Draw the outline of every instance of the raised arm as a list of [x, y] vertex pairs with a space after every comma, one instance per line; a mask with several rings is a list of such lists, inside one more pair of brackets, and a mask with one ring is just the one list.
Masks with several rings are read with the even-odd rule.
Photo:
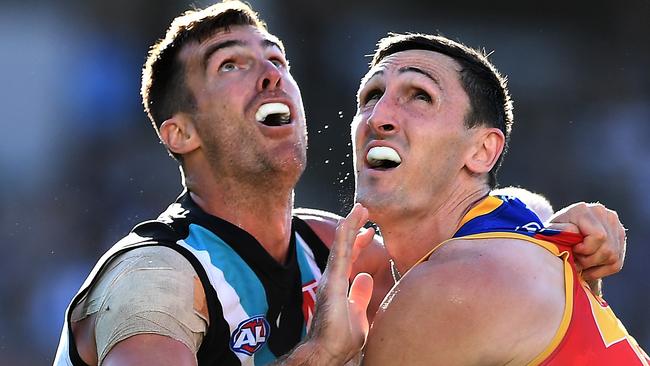
[[579, 202], [566, 207], [554, 214], [552, 206], [544, 196], [518, 187], [506, 187], [492, 191], [493, 195], [507, 195], [514, 196], [520, 199], [544, 221], [554, 228], [579, 232], [585, 237], [583, 242], [573, 247], [577, 268], [581, 270], [583, 278], [588, 281], [594, 293], [600, 293], [601, 284], [600, 279], [618, 272], [623, 268], [626, 246], [625, 229], [620, 221], [617, 213], [598, 203], [589, 203]]
[[335, 366], [344, 364], [358, 354], [365, 341], [368, 330], [368, 321], [365, 313], [372, 294], [373, 278], [364, 273], [357, 275], [350, 286], [349, 279], [351, 275], [353, 258], [361, 248], [367, 246], [374, 236], [374, 229], [361, 230], [368, 217], [367, 209], [357, 204], [336, 230], [327, 267], [320, 282], [317, 296], [315, 314], [311, 328], [306, 339], [297, 346], [293, 351], [276, 361], [272, 365], [284, 365]]
[[570, 223], [576, 225], [581, 234], [584, 235], [584, 241], [573, 248], [578, 269], [582, 271], [583, 278], [587, 280], [595, 280], [619, 272], [623, 267], [626, 248], [626, 236], [625, 229], [616, 212], [608, 209], [600, 203], [587, 203], [581, 202], [570, 205], [560, 210], [550, 218], [550, 223]]

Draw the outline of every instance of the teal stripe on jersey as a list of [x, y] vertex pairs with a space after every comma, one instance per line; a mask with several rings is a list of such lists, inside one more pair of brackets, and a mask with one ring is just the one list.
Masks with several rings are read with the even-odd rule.
[[[210, 231], [196, 224], [189, 224], [189, 236], [183, 241], [195, 250], [207, 252], [210, 258], [211, 264], [222, 272], [227, 283], [232, 287], [239, 297], [240, 304], [249, 317], [260, 315], [266, 315], [268, 308], [265, 289], [259, 279], [245, 261], [228, 245], [220, 238]], [[265, 365], [276, 359], [266, 343], [254, 353], [254, 365]], [[249, 294], [259, 294], [259, 296], [253, 296]], [[224, 312], [229, 310], [224, 308]]]
[[259, 349], [254, 355], [254, 364], [260, 366], [267, 365], [272, 362], [276, 360], [276, 359], [275, 355], [271, 352], [268, 346], [268, 343], [265, 343], [264, 346]]
[[[240, 302], [244, 310], [249, 316], [262, 315], [266, 314], [268, 307], [265, 290], [262, 284], [252, 270], [238, 254], [220, 238], [210, 231], [198, 225], [192, 224], [189, 227], [189, 235], [184, 241], [194, 249], [208, 252], [212, 264], [223, 272], [226, 280], [231, 287], [236, 291], [240, 298]], [[249, 296], [253, 293], [259, 293], [263, 296]]]

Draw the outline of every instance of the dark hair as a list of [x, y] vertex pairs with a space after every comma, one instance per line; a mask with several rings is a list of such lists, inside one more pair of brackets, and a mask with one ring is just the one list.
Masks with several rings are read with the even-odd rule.
[[[193, 95], [185, 83], [185, 66], [178, 56], [184, 45], [193, 42], [201, 42], [221, 30], [228, 30], [231, 26], [244, 25], [250, 25], [267, 32], [266, 25], [248, 5], [239, 1], [224, 1], [203, 9], [190, 10], [175, 18], [172, 22], [164, 37], [155, 43], [150, 50], [142, 74], [141, 94], [145, 111], [158, 135], [161, 124], [178, 112], [191, 112], [195, 110], [196, 103]], [[169, 151], [179, 162], [181, 157]]]
[[371, 62], [371, 68], [388, 56], [395, 53], [408, 50], [425, 50], [432, 51], [446, 55], [455, 60], [460, 66], [460, 82], [470, 100], [470, 108], [465, 118], [465, 123], [468, 128], [483, 125], [499, 128], [505, 136], [505, 146], [495, 165], [488, 174], [490, 188], [497, 187], [496, 175], [507, 149], [513, 122], [512, 103], [507, 87], [507, 81], [488, 59], [485, 53], [439, 35], [413, 34], [390, 34], [378, 42], [378, 47]]

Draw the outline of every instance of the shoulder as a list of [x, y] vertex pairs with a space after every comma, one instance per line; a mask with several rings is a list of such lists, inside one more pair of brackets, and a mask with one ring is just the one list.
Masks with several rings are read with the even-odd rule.
[[[361, 252], [353, 264], [352, 273], [352, 277], [358, 273], [364, 272], [373, 275], [373, 277], [382, 276], [386, 279], [390, 279], [389, 264], [389, 257], [383, 244], [383, 238], [379, 235], [375, 235], [372, 242], [365, 248]], [[327, 211], [305, 208], [295, 208], [293, 214], [305, 222], [317, 235], [328, 248], [332, 246], [338, 224], [342, 217], [336, 214]], [[382, 281], [383, 288], [388, 286], [389, 282], [392, 287], [392, 281]]]
[[335, 232], [339, 222], [342, 218], [341, 216], [327, 211], [305, 208], [295, 208], [293, 212], [294, 216], [296, 216], [306, 223], [316, 234], [328, 248], [332, 245], [334, 238]]
[[[521, 287], [533, 286], [533, 290], [537, 290], [551, 282], [556, 279], [563, 279], [563, 261], [541, 246], [524, 239], [495, 237], [480, 239], [453, 239], [440, 246], [426, 261], [413, 269], [413, 280], [417, 279], [418, 274], [436, 273], [440, 272], [450, 280], [465, 281], [481, 284], [482, 288], [488, 288], [492, 284], [501, 288], [514, 288], [519, 293]], [[513, 283], [513, 276], [520, 278], [517, 282]], [[540, 278], [547, 281], [539, 281]], [[524, 291], [526, 293], [535, 291]]]
[[[536, 310], [545, 315], [561, 314], [564, 309], [564, 266], [563, 261], [542, 247], [525, 240], [506, 238], [493, 238], [495, 239], [453, 240], [444, 245], [423, 264], [414, 268], [412, 277], [407, 276], [405, 285], [411, 288], [428, 286], [432, 282], [437, 288], [436, 293], [425, 290], [429, 297], [434, 297], [437, 304], [447, 307], [447, 311], [456, 312], [462, 316], [483, 316], [486, 310], [493, 315], [493, 324], [502, 322], [516, 324], [520, 329], [530, 324], [527, 320], [536, 320], [527, 315], [532, 305]], [[453, 305], [459, 301], [472, 304], [468, 306], [459, 308]], [[513, 323], [513, 316], [521, 311], [522, 318]], [[437, 292], [447, 296], [434, 296]]]
[[186, 258], [178, 252], [168, 247], [160, 246], [146, 246], [132, 249], [115, 257], [102, 274], [96, 285], [89, 294], [88, 300], [98, 306], [100, 315], [106, 315], [106, 308], [111, 308], [130, 314], [135, 314], [139, 312], [158, 311], [174, 309], [174, 313], [193, 312], [195, 298], [205, 298], [201, 284], [196, 271]]
[[[535, 281], [529, 281], [527, 265], [529, 261], [527, 257], [523, 258], [517, 256], [517, 245], [505, 244], [510, 247], [506, 250], [495, 249], [493, 244], [483, 240], [453, 240], [440, 247], [428, 260], [412, 268], [396, 285], [397, 292], [408, 301], [399, 301], [397, 296], [384, 306], [392, 307], [402, 306], [412, 310], [422, 307], [426, 311], [429, 304], [444, 312], [460, 316], [480, 315], [481, 311], [485, 308], [520, 298], [530, 292], [527, 287]], [[505, 306], [498, 306], [499, 310]]]
[[187, 258], [179, 252], [169, 247], [153, 245], [134, 248], [118, 255], [111, 259], [106, 268], [100, 275], [99, 283], [106, 282], [113, 283], [116, 281], [124, 281], [124, 276], [135, 277], [147, 281], [142, 281], [145, 283], [152, 278], [160, 275], [186, 281], [191, 280], [197, 273]]
[[101, 260], [106, 262], [101, 268], [96, 268], [96, 274], [89, 276], [88, 281], [94, 280], [86, 296], [72, 314], [73, 319], [84, 317], [84, 314], [76, 314], [82, 310], [91, 313], [97, 310], [103, 298], [107, 296], [107, 292], [121, 285], [138, 286], [148, 286], [157, 278], [163, 277], [172, 278], [174, 282], [191, 283], [196, 273], [189, 261], [180, 253], [168, 247], [162, 246], [143, 246], [130, 249]]
[[77, 344], [85, 344], [84, 335], [92, 334], [92, 338], [96, 342], [95, 351], [80, 349], [80, 353], [92, 356], [101, 361], [115, 345], [132, 336], [147, 334], [153, 334], [178, 340], [194, 353], [198, 349], [203, 335], [207, 330], [209, 319], [204, 291], [193, 267], [184, 256], [171, 248], [162, 246], [145, 246], [131, 249], [112, 258], [103, 271], [83, 302], [76, 307], [73, 313], [73, 331]]
[[[368, 341], [367, 356], [375, 360], [400, 355], [407, 364], [432, 364], [504, 363], [517, 355], [519, 363], [525, 363], [541, 352], [552, 338], [561, 320], [564, 302], [561, 261], [536, 249], [533, 245], [517, 240], [490, 239], [486, 240], [453, 240], [440, 247], [429, 260], [415, 267], [402, 278], [386, 298], [375, 319]], [[546, 266], [552, 262], [560, 266], [549, 270]], [[424, 349], [428, 350], [425, 357], [420, 351]], [[409, 359], [417, 355], [420, 349], [418, 359]]]
[[293, 209], [293, 214], [299, 217], [304, 220], [328, 221], [332, 221], [336, 223], [343, 218], [339, 215], [331, 212], [318, 209], [306, 208], [299, 207]]
[[166, 266], [170, 268], [176, 268], [180, 269], [191, 268], [191, 265], [187, 259], [179, 252], [167, 246], [155, 245], [145, 246], [132, 249], [122, 254], [115, 259], [115, 261], [128, 263], [128, 265], [142, 268], [153, 267]]

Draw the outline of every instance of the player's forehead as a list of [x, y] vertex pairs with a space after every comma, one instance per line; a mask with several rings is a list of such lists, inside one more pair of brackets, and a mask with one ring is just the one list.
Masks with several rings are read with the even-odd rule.
[[181, 61], [190, 62], [200, 59], [204, 61], [217, 51], [222, 51], [231, 49], [254, 48], [260, 47], [274, 49], [284, 54], [284, 48], [282, 42], [274, 35], [263, 29], [250, 25], [235, 25], [217, 30], [200, 41], [189, 44], [181, 51], [180, 55]]
[[407, 71], [420, 72], [431, 76], [442, 83], [457, 81], [460, 68], [459, 64], [452, 58], [444, 54], [427, 50], [414, 49], [397, 52], [389, 55], [385, 57], [368, 71], [362, 81], [362, 85], [371, 80], [376, 78], [383, 79], [388, 79], [400, 76]]
[[284, 51], [282, 43], [276, 36], [261, 28], [250, 25], [236, 25], [226, 29], [224, 28], [217, 30], [208, 37], [201, 41], [200, 45], [209, 47], [212, 44], [230, 40], [246, 42], [253, 46], [259, 44], [277, 47], [279, 50]]

